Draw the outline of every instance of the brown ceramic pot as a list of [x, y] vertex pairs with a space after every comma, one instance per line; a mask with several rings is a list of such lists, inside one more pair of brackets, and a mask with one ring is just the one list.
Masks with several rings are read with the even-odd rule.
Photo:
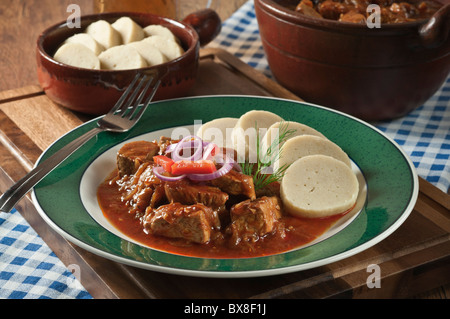
[[305, 100], [336, 109], [366, 120], [382, 120], [400, 117], [421, 105], [437, 91], [448, 76], [450, 69], [450, 5], [443, 7], [430, 20], [395, 24], [382, 24], [380, 28], [369, 28], [364, 25], [308, 17], [283, 7], [272, 0], [255, 0], [255, 10], [264, 49], [271, 71], [278, 82]]
[[[64, 40], [76, 33], [83, 32], [76, 28], [69, 28], [66, 22], [62, 22], [47, 29], [39, 37], [37, 43], [37, 70], [39, 82], [47, 95], [55, 102], [72, 110], [88, 114], [98, 115], [106, 113], [116, 102], [133, 79], [137, 72], [152, 74], [161, 78], [161, 84], [155, 96], [154, 100], [180, 97], [185, 95], [195, 82], [197, 72], [200, 43], [200, 39], [196, 30], [204, 30], [205, 22], [209, 27], [209, 32], [203, 31], [201, 42], [206, 43], [216, 36], [220, 29], [220, 20], [215, 12], [214, 11], [200, 12], [202, 19], [193, 21], [196, 25], [180, 22], [152, 14], [126, 12], [97, 14], [81, 17], [81, 30], [85, 29], [90, 23], [102, 19], [111, 23], [123, 16], [128, 16], [143, 27], [152, 24], [163, 25], [170, 29], [181, 42], [185, 52], [182, 56], [172, 61], [159, 65], [146, 68], [130, 70], [91, 70], [73, 67], [55, 61], [52, 57]], [[193, 14], [186, 18], [190, 23], [198, 15]]]

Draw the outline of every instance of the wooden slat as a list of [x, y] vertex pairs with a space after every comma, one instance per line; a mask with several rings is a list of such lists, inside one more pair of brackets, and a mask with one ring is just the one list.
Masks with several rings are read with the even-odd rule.
[[422, 193], [427, 196], [433, 199], [433, 201], [441, 205], [448, 211], [450, 211], [450, 195], [443, 192], [436, 192], [436, 187], [434, 186], [430, 183], [422, 178], [419, 178], [419, 187]]
[[[20, 160], [21, 164], [28, 172], [32, 167], [42, 152], [40, 149], [38, 149], [31, 139], [11, 121], [3, 111], [0, 111], [0, 143], [8, 149], [9, 153], [14, 154], [17, 159]], [[3, 160], [1, 163], [4, 164]], [[20, 145], [20, 148], [17, 146]]]
[[280, 97], [293, 100], [302, 101], [303, 100], [285, 88], [279, 85], [274, 85], [273, 81], [269, 79], [261, 73], [255, 71], [252, 67], [240, 60], [235, 58], [232, 54], [224, 50], [211, 48], [202, 51], [205, 56], [209, 54], [215, 57], [215, 62], [229, 69], [233, 70], [235, 74], [245, 77], [248, 86], [254, 84], [250, 86], [266, 90], [266, 95], [276, 97]]
[[30, 86], [29, 86], [12, 90], [8, 90], [6, 91], [0, 92], [0, 104], [10, 102], [21, 99], [26, 98], [42, 95], [44, 94], [44, 93], [40, 86], [34, 85]]
[[59, 106], [49, 100], [46, 95], [41, 95], [0, 104], [0, 108], [8, 117], [12, 121], [43, 151], [52, 143], [64, 134], [83, 123], [82, 121], [70, 111]]

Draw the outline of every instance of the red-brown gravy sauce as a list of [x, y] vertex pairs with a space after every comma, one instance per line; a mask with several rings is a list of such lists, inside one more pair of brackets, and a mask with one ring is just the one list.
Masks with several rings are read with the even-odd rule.
[[306, 219], [284, 215], [280, 221], [285, 225], [284, 232], [275, 232], [264, 237], [253, 243], [243, 243], [239, 245], [231, 245], [227, 240], [212, 240], [206, 244], [201, 244], [191, 243], [184, 240], [174, 239], [149, 234], [145, 232], [139, 218], [136, 218], [135, 214], [129, 213], [129, 208], [125, 203], [121, 201], [121, 194], [116, 183], [110, 183], [108, 178], [98, 188], [97, 196], [100, 207], [107, 220], [116, 228], [125, 235], [142, 244], [157, 250], [185, 256], [211, 258], [243, 258], [258, 257], [282, 253], [302, 246], [309, 243], [319, 237], [347, 212], [326, 218]]

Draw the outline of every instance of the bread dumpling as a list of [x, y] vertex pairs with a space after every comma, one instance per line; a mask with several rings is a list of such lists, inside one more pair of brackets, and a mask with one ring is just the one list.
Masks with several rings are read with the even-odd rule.
[[111, 48], [101, 53], [99, 57], [101, 64], [102, 69], [113, 70], [135, 69], [140, 68], [147, 67], [148, 65], [144, 58], [139, 54], [137, 50], [130, 46], [124, 45], [119, 45]]
[[145, 41], [136, 41], [138, 42], [133, 42], [128, 44], [128, 46], [130, 46], [137, 50], [141, 56], [145, 59], [148, 65], [148, 66], [152, 66], [164, 63], [168, 61], [167, 57], [160, 52], [158, 48], [157, 48], [151, 44]]
[[179, 43], [179, 40], [168, 28], [161, 25], [149, 25], [143, 29], [144, 33], [146, 37], [155, 36], [161, 36], [171, 40], [175, 42]]
[[88, 69], [93, 69], [97, 70], [100, 69], [100, 61], [98, 57], [90, 49], [83, 45], [78, 43], [66, 43], [61, 46], [54, 55], [54, 59], [59, 62], [75, 67], [83, 68]]
[[112, 47], [117, 46], [122, 44], [122, 38], [119, 32], [114, 29], [111, 24], [104, 20], [100, 20], [90, 24], [86, 29], [86, 33], [91, 36], [106, 49], [108, 49]]
[[326, 138], [322, 133], [311, 127], [301, 123], [293, 121], [281, 121], [273, 124], [268, 128], [267, 132], [264, 136], [262, 140], [263, 145], [271, 146], [274, 141], [276, 142], [278, 136], [284, 132], [289, 132], [289, 138], [302, 135], [313, 135], [322, 137]]
[[200, 127], [196, 133], [196, 135], [206, 141], [212, 142], [221, 147], [226, 147], [232, 149], [234, 148], [231, 137], [231, 133], [237, 122], [238, 118], [225, 117], [223, 118], [219, 118], [205, 123]]
[[117, 20], [111, 25], [121, 36], [123, 44], [128, 44], [132, 42], [139, 41], [143, 40], [145, 36], [143, 29], [135, 22], [131, 18], [127, 17], [122, 17]]
[[91, 36], [88, 34], [84, 33], [80, 33], [72, 36], [68, 38], [65, 42], [66, 43], [78, 43], [83, 45], [90, 49], [90, 50], [94, 52], [94, 54], [98, 56], [101, 52], [105, 50], [105, 48], [100, 44]]
[[351, 166], [351, 162], [348, 156], [338, 145], [327, 139], [318, 136], [308, 135], [299, 135], [301, 136], [296, 136], [289, 139], [285, 142], [282, 148], [282, 152], [276, 166], [281, 167], [285, 165], [290, 165], [298, 159], [306, 156], [319, 154], [333, 157], [341, 161], [350, 168]]
[[150, 43], [150, 44], [159, 49], [160, 52], [166, 56], [169, 61], [173, 60], [181, 56], [184, 52], [183, 48], [176, 42], [173, 41], [168, 39], [161, 36], [155, 35], [157, 36], [152, 36], [144, 39], [143, 41]]
[[280, 186], [280, 195], [285, 209], [290, 215], [306, 218], [321, 218], [343, 213], [349, 210], [355, 205], [359, 191], [359, 184], [356, 176], [352, 170], [341, 161], [329, 156], [323, 155], [310, 155], [299, 159], [292, 164], [286, 171]]
[[[256, 146], [257, 138], [257, 134], [261, 139], [268, 128], [273, 124], [284, 120], [281, 117], [274, 113], [262, 110], [252, 110], [244, 114], [240, 117], [233, 130], [232, 135], [233, 144], [241, 160], [245, 157], [252, 162], [256, 162], [256, 158], [257, 150]], [[255, 131], [257, 127], [258, 132]]]

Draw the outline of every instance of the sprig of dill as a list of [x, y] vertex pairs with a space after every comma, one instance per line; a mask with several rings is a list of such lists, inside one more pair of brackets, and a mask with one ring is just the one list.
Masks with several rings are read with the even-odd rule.
[[285, 164], [273, 171], [273, 164], [277, 162], [281, 157], [284, 142], [288, 139], [295, 133], [295, 129], [288, 129], [288, 123], [281, 122], [279, 128], [278, 138], [275, 138], [265, 152], [262, 150], [259, 131], [257, 126], [255, 123], [256, 135], [256, 163], [250, 163], [247, 158], [241, 165], [243, 173], [253, 177], [254, 186], [256, 190], [263, 188], [272, 183], [282, 179], [289, 165]]

